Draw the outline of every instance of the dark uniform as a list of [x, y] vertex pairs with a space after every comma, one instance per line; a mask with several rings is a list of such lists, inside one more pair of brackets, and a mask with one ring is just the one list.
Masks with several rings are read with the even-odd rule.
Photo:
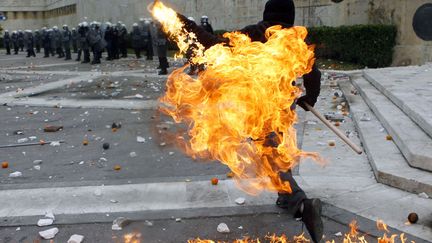
[[99, 24], [94, 23], [90, 29], [90, 30], [87, 35], [87, 40], [90, 45], [91, 48], [93, 53], [93, 60], [90, 64], [100, 64], [101, 62], [100, 63], [101, 54], [103, 49], [107, 45], [104, 45], [105, 41], [103, 41], [102, 35]]
[[79, 47], [78, 56], [76, 60], [76, 61], [80, 61], [81, 60], [81, 56], [83, 53], [83, 59], [82, 63], [89, 63], [90, 61], [90, 49], [87, 37], [89, 30], [88, 23], [86, 22], [84, 22], [79, 26], [78, 30], [79, 38]]
[[32, 56], [35, 57], [36, 57], [36, 55], [34, 49], [34, 40], [33, 33], [30, 31], [26, 31], [25, 35], [25, 39], [27, 54], [27, 58]]
[[155, 29], [154, 33], [153, 43], [157, 52], [158, 57], [159, 61], [159, 66], [161, 70], [159, 71], [159, 75], [165, 75], [168, 73], [167, 69], [169, 66], [167, 58], [167, 38], [165, 34], [162, 29], [162, 26], [159, 24], [155, 24]]
[[18, 33], [15, 31], [14, 30], [11, 36], [11, 39], [14, 50], [14, 55], [17, 55], [19, 50], [18, 37]]
[[126, 26], [123, 24], [122, 23], [119, 33], [119, 39], [118, 37], [119, 45], [119, 49], [122, 58], [126, 58], [127, 56], [127, 50], [128, 32]]
[[212, 28], [211, 24], [210, 24], [207, 16], [202, 16], [201, 19], [201, 23], [200, 27], [207, 31], [208, 32], [212, 34], [214, 34], [213, 28]]
[[62, 39], [62, 44], [65, 51], [65, 60], [71, 60], [71, 48], [72, 36], [71, 31], [67, 28], [69, 27], [65, 25], [63, 26]]
[[[280, 207], [288, 210], [297, 217], [301, 217], [314, 242], [320, 242], [323, 232], [323, 225], [321, 217], [321, 201], [318, 199], [308, 199], [304, 191], [298, 186], [293, 177], [291, 171], [281, 173], [281, 178], [283, 181], [287, 181], [291, 184], [292, 193], [280, 192], [276, 204]], [[266, 3], [262, 21], [256, 24], [245, 27], [240, 32], [246, 34], [254, 41], [266, 42], [265, 32], [267, 28], [276, 25], [280, 25], [285, 28], [293, 27], [295, 15], [295, 8], [293, 0], [270, 0]], [[298, 99], [297, 104], [306, 110], [308, 110], [303, 103], [305, 102], [313, 106], [316, 102], [320, 92], [320, 86], [321, 74], [319, 70], [314, 66], [311, 72], [303, 76], [304, 84], [306, 90], [306, 94]], [[184, 16], [178, 15], [184, 24], [186, 29], [196, 34], [199, 42], [207, 48], [219, 43], [226, 42], [226, 40], [222, 40], [196, 25], [195, 22], [189, 20]], [[277, 137], [275, 133], [271, 133], [265, 138], [267, 146], [278, 147]]]
[[36, 53], [40, 53], [41, 46], [42, 40], [42, 36], [40, 32], [38, 31], [40, 30], [35, 30], [34, 37], [35, 46], [36, 50]]
[[51, 52], [51, 34], [52, 30], [49, 30], [43, 29], [42, 34], [42, 40], [44, 51], [44, 58], [48, 58]]
[[132, 46], [135, 52], [136, 57], [137, 59], [141, 58], [141, 35], [140, 30], [138, 26], [138, 24], [134, 23], [136, 24], [133, 24], [131, 35]]
[[111, 25], [111, 23], [107, 23], [107, 26], [104, 34], [104, 38], [107, 44], [106, 48], [108, 57], [107, 55], [106, 61], [107, 60], [114, 60], [115, 55], [114, 52], [114, 38], [115, 32], [114, 34], [114, 29]]
[[20, 51], [24, 51], [25, 39], [24, 33], [20, 30], [19, 29], [18, 36], [18, 44]]
[[71, 39], [72, 37], [72, 42], [73, 52], [76, 53], [78, 52], [78, 45], [79, 35], [75, 28], [72, 28]]
[[149, 60], [153, 60], [153, 48], [151, 32], [152, 25], [150, 21], [142, 19], [141, 21], [140, 19], [140, 24], [141, 44], [142, 44], [141, 49], [146, 52], [146, 59]]
[[11, 43], [11, 37], [9, 33], [9, 31], [5, 31], [5, 33], [3, 37], [3, 43], [6, 50], [6, 55], [11, 55], [11, 51], [10, 53], [11, 47], [10, 49]]

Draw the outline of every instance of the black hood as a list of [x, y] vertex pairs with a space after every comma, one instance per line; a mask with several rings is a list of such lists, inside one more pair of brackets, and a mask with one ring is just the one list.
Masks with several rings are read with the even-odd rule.
[[265, 9], [263, 15], [263, 19], [264, 21], [273, 22], [281, 22], [292, 26], [294, 25], [295, 15], [295, 6], [293, 0], [270, 0], [265, 4]]

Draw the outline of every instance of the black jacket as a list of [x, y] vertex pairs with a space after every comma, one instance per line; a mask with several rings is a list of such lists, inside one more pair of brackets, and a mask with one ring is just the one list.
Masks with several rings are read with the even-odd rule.
[[[306, 90], [306, 97], [300, 100], [308, 102], [312, 106], [315, 104], [320, 93], [321, 81], [321, 73], [315, 65], [314, 65], [311, 72], [303, 76], [304, 83], [303, 83]], [[180, 20], [185, 24], [185, 28], [190, 32], [194, 32], [196, 34], [198, 42], [199, 42], [207, 49], [216, 44], [223, 43], [227, 43], [228, 40], [220, 38], [216, 36], [211, 34], [202, 28], [196, 25], [197, 24], [193, 21], [188, 20], [185, 16], [178, 14]], [[272, 21], [262, 21], [256, 24], [247, 26], [238, 31], [249, 36], [252, 41], [259, 41], [263, 43], [267, 41], [265, 34], [266, 29], [272, 26], [276, 25], [280, 25], [285, 28], [289, 28], [293, 26], [291, 25], [280, 22]], [[298, 104], [300, 105], [304, 108], [303, 104]]]

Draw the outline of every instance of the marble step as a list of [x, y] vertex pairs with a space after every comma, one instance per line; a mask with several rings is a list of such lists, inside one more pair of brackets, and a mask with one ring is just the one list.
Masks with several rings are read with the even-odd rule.
[[352, 79], [352, 83], [364, 99], [367, 104], [388, 132], [399, 149], [407, 160], [410, 166], [429, 171], [432, 171], [432, 139], [415, 123], [401, 110], [383, 94], [362, 77]]
[[[432, 173], [411, 167], [394, 142], [385, 139], [387, 133], [382, 126], [378, 119], [373, 113], [360, 95], [355, 95], [350, 92], [354, 88], [349, 81], [342, 81], [339, 85], [350, 107], [350, 112], [372, 168], [375, 176], [378, 182], [413, 193], [425, 193], [432, 198]], [[370, 121], [361, 120], [365, 113]], [[357, 80], [360, 77], [352, 77]]]
[[432, 137], [432, 67], [426, 66], [421, 66], [417, 67], [409, 67], [391, 68], [371, 70], [365, 70], [362, 75], [377, 89], [389, 99], [397, 106], [431, 137]]

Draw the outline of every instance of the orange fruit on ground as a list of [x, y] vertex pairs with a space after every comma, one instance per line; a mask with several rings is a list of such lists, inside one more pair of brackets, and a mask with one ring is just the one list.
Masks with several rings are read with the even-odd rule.
[[218, 178], [212, 178], [211, 181], [212, 185], [217, 185], [218, 183]]
[[9, 164], [7, 161], [3, 161], [5, 162], [2, 162], [2, 168], [4, 169], [8, 168]]

